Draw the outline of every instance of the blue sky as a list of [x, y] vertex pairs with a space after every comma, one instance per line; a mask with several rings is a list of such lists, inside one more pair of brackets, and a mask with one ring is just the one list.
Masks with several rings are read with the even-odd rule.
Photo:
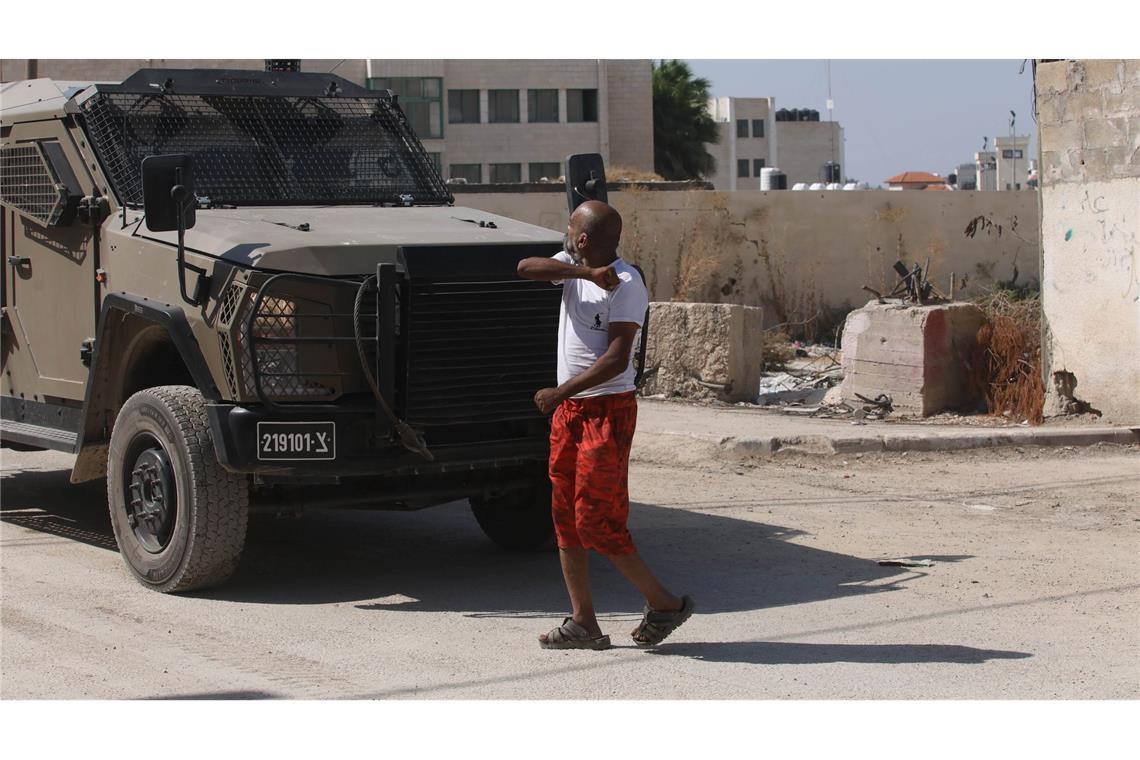
[[[1021, 60], [831, 60], [831, 84], [834, 117], [844, 127], [846, 160], [845, 175], [877, 185], [893, 175], [910, 169], [948, 174], [957, 164], [972, 161], [974, 152], [981, 148], [983, 138], [1009, 135], [1009, 111], [1016, 111], [1016, 132], [1031, 135], [1030, 156], [1036, 156], [1036, 126], [1032, 117], [1032, 76], [1029, 62], [1020, 76]], [[688, 60], [695, 75], [709, 79], [713, 96], [776, 97], [776, 108], [812, 108], [826, 118], [827, 81], [825, 60]]]

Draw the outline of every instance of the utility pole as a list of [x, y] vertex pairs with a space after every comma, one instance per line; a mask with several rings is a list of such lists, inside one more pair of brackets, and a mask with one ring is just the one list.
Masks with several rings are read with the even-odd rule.
[[1016, 166], [1017, 160], [1015, 144], [1015, 112], [1011, 109], [1010, 130], [1010, 134], [1011, 156], [1013, 161], [1012, 178], [1012, 186], [1014, 190], [1018, 189]]
[[[831, 164], [834, 168], [836, 164], [835, 137], [835, 127], [833, 117], [833, 108], [832, 87], [830, 59], [825, 60], [827, 84], [828, 92], [826, 104], [828, 115], [828, 126], [830, 138], [831, 152]], [[842, 178], [837, 176], [834, 181], [839, 183]], [[827, 180], [831, 181], [830, 175]]]

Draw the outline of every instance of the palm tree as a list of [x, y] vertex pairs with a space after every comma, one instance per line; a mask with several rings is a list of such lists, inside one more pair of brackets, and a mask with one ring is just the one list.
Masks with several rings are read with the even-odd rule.
[[688, 65], [682, 60], [659, 61], [653, 68], [653, 103], [655, 170], [667, 180], [684, 180], [705, 178], [716, 171], [715, 159], [706, 149], [705, 144], [719, 142], [718, 127], [707, 111], [710, 83], [707, 79], [694, 77]]

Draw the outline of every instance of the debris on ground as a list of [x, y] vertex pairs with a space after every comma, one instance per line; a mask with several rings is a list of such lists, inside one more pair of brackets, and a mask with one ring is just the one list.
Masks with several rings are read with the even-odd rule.
[[790, 349], [804, 354], [785, 360], [782, 370], [765, 372], [761, 375], [759, 392], [756, 403], [762, 406], [775, 406], [788, 407], [787, 411], [795, 410], [808, 412], [822, 404], [828, 391], [842, 381], [842, 370], [838, 350], [830, 347], [797, 345], [788, 343]]
[[904, 303], [908, 302], [921, 305], [952, 300], [935, 287], [929, 279], [930, 261], [928, 257], [924, 267], [916, 263], [909, 270], [902, 261], [896, 261], [893, 267], [899, 277], [894, 288], [885, 295], [876, 290], [865, 285], [862, 289], [875, 296], [880, 304], [887, 304], [887, 299], [900, 298]]
[[901, 559], [893, 559], [879, 560], [877, 564], [881, 566], [898, 567], [932, 567], [934, 563], [929, 560], [920, 560], [900, 558]]

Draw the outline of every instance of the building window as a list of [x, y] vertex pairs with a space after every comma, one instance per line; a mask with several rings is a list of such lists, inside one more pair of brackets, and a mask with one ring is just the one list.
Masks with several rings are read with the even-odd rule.
[[477, 184], [482, 184], [482, 168], [481, 164], [451, 164], [449, 168], [449, 178], [464, 180], [468, 183]]
[[764, 119], [754, 119], [752, 122], [752, 137], [757, 138], [765, 138], [764, 123]]
[[765, 168], [766, 160], [764, 159], [753, 159], [752, 163], [753, 165], [753, 176], [758, 177], [761, 175], [761, 170]]
[[598, 101], [596, 89], [567, 89], [567, 121], [572, 122], [598, 122]]
[[368, 89], [389, 89], [399, 96], [399, 103], [416, 135], [420, 138], [442, 138], [443, 131], [442, 79], [425, 77], [378, 77], [367, 80]]
[[489, 123], [519, 123], [519, 89], [511, 90], [488, 90], [489, 114]]
[[1023, 158], [1023, 149], [1003, 149], [1002, 154], [1003, 159], [1019, 159]]
[[494, 163], [490, 165], [490, 182], [494, 184], [511, 183], [521, 183], [521, 164], [517, 163], [497, 164]]
[[480, 123], [480, 107], [479, 90], [470, 89], [462, 90], [448, 90], [448, 123]]
[[738, 159], [737, 164], [737, 174], [738, 178], [749, 178], [749, 159]]
[[558, 89], [529, 89], [528, 94], [528, 122], [559, 122]]
[[737, 127], [737, 138], [745, 138], [749, 137], [749, 124], [748, 120], [742, 119], [736, 121]]
[[537, 182], [545, 179], [549, 181], [557, 181], [561, 173], [561, 166], [560, 162], [531, 162], [528, 168], [528, 176], [530, 182]]

